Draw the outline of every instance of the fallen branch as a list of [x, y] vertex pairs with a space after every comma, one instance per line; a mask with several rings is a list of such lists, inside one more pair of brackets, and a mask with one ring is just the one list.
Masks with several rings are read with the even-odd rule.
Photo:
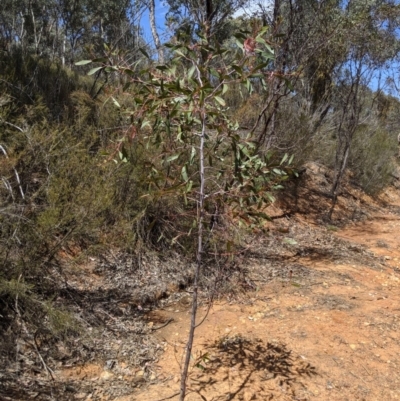
[[151, 331], [155, 331], [165, 327], [170, 323], [174, 321], [174, 320], [175, 319], [171, 318], [169, 319], [163, 324], [157, 327], [155, 327], [151, 328]]

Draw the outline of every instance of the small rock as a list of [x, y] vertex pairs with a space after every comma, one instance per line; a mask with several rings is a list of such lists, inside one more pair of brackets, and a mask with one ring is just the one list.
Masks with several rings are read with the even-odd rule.
[[114, 367], [116, 363], [116, 361], [114, 360], [107, 360], [105, 364], [104, 370], [105, 369], [112, 370]]
[[252, 391], [245, 391], [243, 395], [243, 401], [250, 401], [255, 399], [255, 393]]
[[100, 378], [104, 380], [108, 380], [112, 378], [114, 376], [113, 373], [112, 373], [108, 371], [103, 371], [100, 376]]

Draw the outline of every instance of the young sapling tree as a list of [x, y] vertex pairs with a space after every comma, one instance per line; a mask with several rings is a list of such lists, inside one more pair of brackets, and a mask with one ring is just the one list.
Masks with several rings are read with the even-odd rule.
[[[251, 133], [242, 130], [232, 118], [224, 99], [225, 94], [233, 85], [242, 84], [243, 90], [251, 92], [255, 81], [259, 81], [266, 88], [274, 53], [266, 37], [268, 28], [264, 27], [255, 33], [239, 32], [235, 37], [235, 43], [212, 44], [206, 37], [198, 36], [196, 41], [175, 42], [167, 46], [169, 50], [169, 59], [164, 65], [155, 65], [143, 50], [147, 60], [147, 66], [140, 70], [143, 61], [137, 63], [135, 68], [124, 65], [106, 62], [90, 71], [103, 70], [107, 73], [120, 73], [125, 77], [126, 83], [124, 88], [133, 98], [133, 104], [125, 110], [114, 97], [114, 102], [133, 123], [129, 133], [130, 137], [139, 135], [148, 145], [161, 150], [161, 161], [152, 163], [149, 167], [149, 189], [161, 196], [180, 196], [186, 204], [195, 206], [196, 214], [192, 226], [197, 229], [196, 262], [193, 274], [191, 320], [181, 373], [180, 400], [185, 400], [190, 361], [197, 322], [198, 294], [203, 261], [205, 237], [211, 228], [207, 221], [206, 204], [224, 204], [231, 210], [232, 216], [238, 223], [255, 224], [267, 216], [263, 210], [273, 199], [271, 191], [280, 187], [280, 183], [289, 176], [291, 159], [287, 155], [276, 165], [272, 164], [271, 154], [259, 154], [257, 143]], [[121, 160], [125, 160], [123, 149], [119, 152]], [[106, 60], [113, 60], [111, 54]]]

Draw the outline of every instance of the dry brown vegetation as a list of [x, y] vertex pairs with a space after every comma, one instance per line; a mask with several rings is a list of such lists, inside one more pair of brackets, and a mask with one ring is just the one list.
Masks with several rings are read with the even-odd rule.
[[[389, 400], [396, 397], [397, 336], [395, 310], [399, 260], [397, 231], [400, 208], [398, 192], [392, 188], [377, 202], [349, 183], [344, 186], [333, 223], [324, 220], [328, 200], [322, 193], [329, 172], [319, 165], [309, 164], [299, 183], [294, 182], [293, 198], [286, 197], [270, 209], [273, 222], [267, 224], [264, 232], [247, 236], [242, 245], [240, 261], [223, 276], [223, 284], [204, 324], [200, 326], [190, 378], [188, 399], [198, 400], [196, 393], [208, 399], [296, 399], [358, 399], [373, 400], [379, 396]], [[163, 258], [147, 253], [132, 255], [115, 251], [95, 257], [82, 257], [82, 249], [75, 247], [61, 253], [62, 269], [53, 274], [61, 286], [53, 306], [68, 310], [68, 316], [54, 315], [61, 323], [60, 336], [44, 330], [30, 331], [33, 327], [19, 316], [8, 323], [1, 349], [4, 366], [0, 389], [3, 399], [33, 399], [156, 400], [172, 395], [179, 370], [180, 354], [188, 316], [190, 281], [186, 262], [178, 254]], [[203, 291], [202, 303], [206, 314], [209, 292]], [[20, 308], [17, 297], [14, 308]]]

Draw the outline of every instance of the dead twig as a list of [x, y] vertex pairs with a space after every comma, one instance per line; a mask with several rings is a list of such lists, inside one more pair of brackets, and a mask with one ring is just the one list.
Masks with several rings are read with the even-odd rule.
[[151, 328], [151, 331], [155, 331], [165, 327], [170, 323], [174, 321], [174, 320], [175, 319], [171, 318], [169, 319], [163, 324], [159, 326]]
[[163, 398], [159, 400], [156, 401], [163, 401], [171, 399], [179, 395], [180, 393], [181, 392], [176, 392], [178, 393], [175, 393], [170, 396]]
[[368, 375], [372, 375], [370, 373], [362, 363], [361, 365], [367, 373]]
[[363, 381], [367, 386], [368, 384], [365, 380], [360, 377], [359, 377], [356, 375], [351, 371], [348, 372], [356, 378]]

